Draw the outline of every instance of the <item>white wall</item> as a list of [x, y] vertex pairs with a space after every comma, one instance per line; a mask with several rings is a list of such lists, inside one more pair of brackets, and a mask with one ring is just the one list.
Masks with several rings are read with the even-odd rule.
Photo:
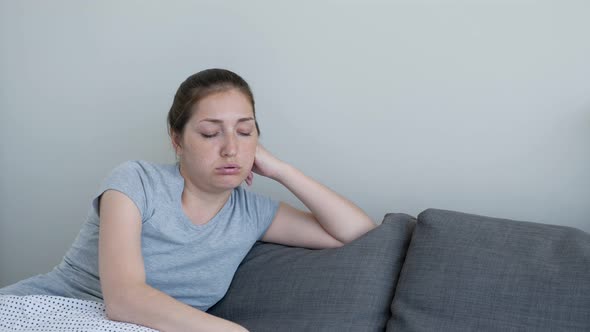
[[[253, 87], [265, 146], [280, 157], [356, 202], [378, 223], [386, 212], [402, 212], [414, 215], [430, 207], [515, 219], [571, 226], [590, 231], [590, 38], [589, 1], [313, 1], [282, 3], [271, 1], [0, 1], [0, 136], [1, 140], [0, 245], [0, 287], [51, 269], [62, 257], [84, 222], [91, 198], [110, 169], [126, 159], [142, 159], [165, 163], [174, 159], [166, 133], [166, 115], [178, 85], [190, 74], [211, 67], [229, 68], [243, 76]], [[287, 191], [274, 182], [257, 177], [254, 189], [301, 206]]]

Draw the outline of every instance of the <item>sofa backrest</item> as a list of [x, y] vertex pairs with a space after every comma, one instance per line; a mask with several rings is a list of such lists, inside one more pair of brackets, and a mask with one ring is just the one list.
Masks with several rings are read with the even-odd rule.
[[590, 331], [590, 235], [576, 228], [495, 218], [444, 210], [430, 209], [420, 213], [399, 279], [391, 309], [393, 314], [387, 325], [387, 331], [503, 331], [507, 330], [556, 331]]
[[207, 311], [212, 314], [236, 322], [252, 331], [383, 331], [390, 316], [390, 308], [398, 278], [416, 219], [408, 214], [387, 214], [378, 227], [340, 248], [317, 250], [306, 249], [261, 242], [256, 243], [239, 267], [224, 298]]

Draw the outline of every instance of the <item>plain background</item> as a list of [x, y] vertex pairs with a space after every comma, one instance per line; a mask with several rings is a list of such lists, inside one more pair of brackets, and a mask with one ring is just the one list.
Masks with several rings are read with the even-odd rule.
[[[175, 159], [166, 131], [166, 116], [178, 85], [191, 74], [210, 67], [228, 68], [243, 76], [253, 88], [264, 145], [277, 156], [355, 202], [379, 224], [387, 212], [417, 213], [431, 207], [505, 218], [571, 226], [590, 231], [590, 1], [290, 1], [20, 1], [0, 0], [0, 111], [1, 166], [0, 219], [0, 287], [49, 270], [60, 261], [85, 220], [91, 200], [103, 178], [118, 164], [131, 158], [170, 163]], [[253, 189], [303, 207], [287, 190], [271, 180], [256, 177]]]

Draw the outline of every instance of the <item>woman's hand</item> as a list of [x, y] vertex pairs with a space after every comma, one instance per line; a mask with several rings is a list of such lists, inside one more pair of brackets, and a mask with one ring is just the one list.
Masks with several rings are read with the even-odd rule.
[[285, 163], [275, 157], [269, 152], [259, 143], [257, 146], [256, 151], [254, 163], [252, 169], [246, 179], [246, 183], [250, 186], [253, 182], [253, 177], [254, 173], [276, 180], [279, 174], [281, 169], [285, 166]]

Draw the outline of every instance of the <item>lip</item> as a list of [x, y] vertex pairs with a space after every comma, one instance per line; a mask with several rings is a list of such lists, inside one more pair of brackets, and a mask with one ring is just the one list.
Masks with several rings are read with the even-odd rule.
[[222, 166], [215, 169], [218, 174], [225, 175], [233, 175], [240, 174], [241, 167], [239, 165], [235, 164], [227, 164]]
[[237, 164], [227, 164], [223, 165], [215, 169], [230, 168], [239, 168], [241, 167]]

